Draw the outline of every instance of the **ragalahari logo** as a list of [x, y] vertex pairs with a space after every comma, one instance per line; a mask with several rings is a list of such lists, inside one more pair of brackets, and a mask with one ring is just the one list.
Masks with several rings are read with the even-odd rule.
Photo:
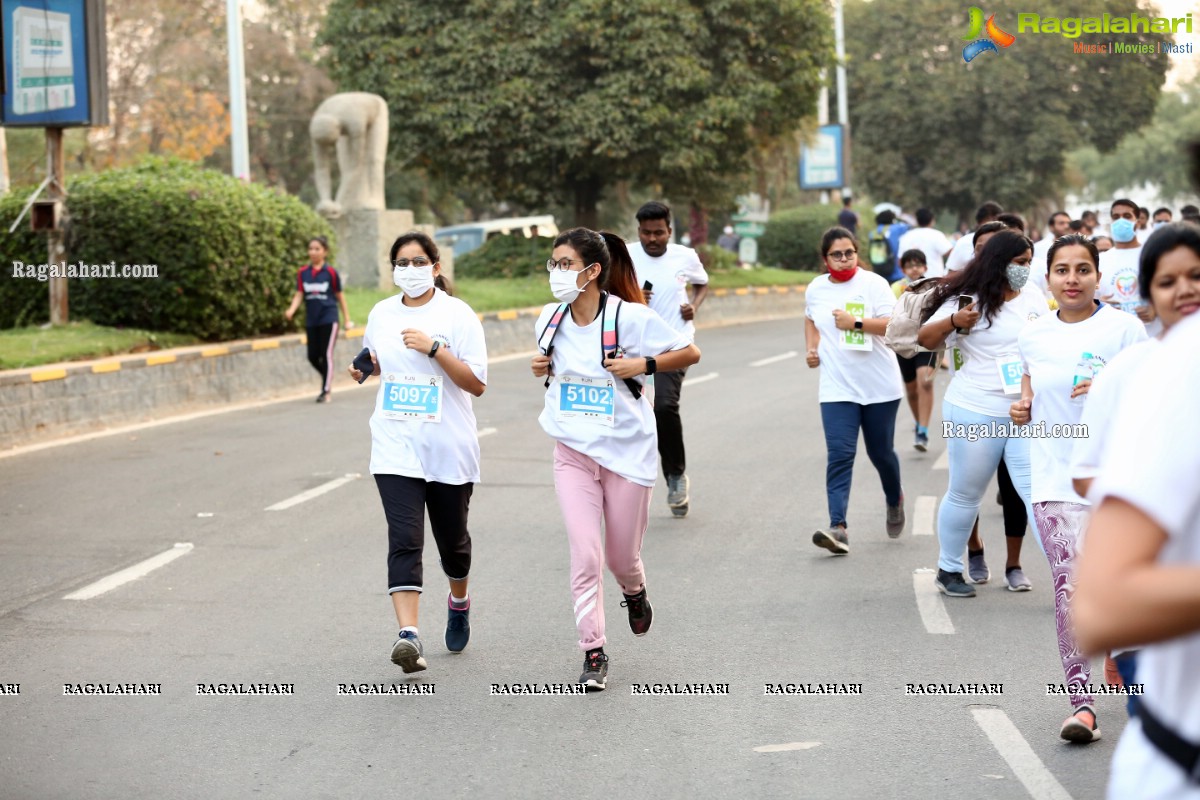
[[[997, 46], [1007, 48], [1015, 41], [1015, 37], [997, 27], [995, 23], [995, 14], [988, 16], [985, 26], [983, 11], [977, 7], [971, 7], [969, 13], [969, 34], [962, 40], [971, 42], [963, 48], [963, 60], [968, 63], [984, 52], [999, 52]], [[979, 38], [985, 30], [988, 37]]]

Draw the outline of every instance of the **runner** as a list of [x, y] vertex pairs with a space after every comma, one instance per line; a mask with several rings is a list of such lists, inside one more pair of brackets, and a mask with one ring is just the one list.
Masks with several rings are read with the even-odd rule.
[[[369, 315], [363, 342], [381, 382], [370, 423], [372, 434], [371, 472], [375, 479], [388, 525], [388, 588], [400, 629], [390, 657], [406, 674], [427, 669], [418, 629], [419, 598], [423, 588], [424, 517], [426, 511], [450, 589], [445, 644], [454, 654], [465, 649], [470, 637], [468, 580], [473, 547], [467, 526], [469, 506], [474, 484], [479, 482], [480, 451], [471, 397], [480, 397], [487, 386], [487, 356], [482, 324], [467, 304], [434, 286], [441, 270], [437, 245], [424, 233], [412, 232], [400, 236], [390, 248], [394, 282], [403, 292], [377, 303]], [[350, 376], [359, 381], [363, 374], [351, 364]]]
[[321, 392], [315, 400], [319, 403], [329, 403], [334, 369], [332, 361], [338, 333], [338, 307], [340, 306], [346, 329], [352, 327], [338, 273], [333, 267], [325, 263], [330, 248], [326, 237], [318, 236], [308, 240], [309, 263], [297, 272], [298, 287], [284, 316], [291, 321], [302, 300], [305, 304], [307, 354], [309, 362], [321, 376]]
[[[708, 276], [695, 250], [671, 242], [670, 209], [665, 203], [652, 201], [643, 205], [636, 214], [639, 242], [628, 247], [637, 275], [637, 282], [644, 288], [646, 301], [654, 311], [674, 329], [693, 342], [695, 331], [694, 319], [708, 292]], [[675, 517], [686, 517], [690, 502], [690, 481], [686, 473], [686, 458], [680, 409], [680, 393], [686, 373], [685, 369], [659, 371], [655, 378], [654, 407], [658, 437], [658, 449], [668, 490], [667, 503]]]
[[[1014, 425], [1034, 424], [1043, 430], [1032, 437], [1028, 474], [1013, 470], [1016, 483], [1029, 483], [1035, 523], [1049, 562], [1054, 583], [1058, 645], [1068, 688], [1088, 686], [1090, 679], [1089, 663], [1078, 650], [1069, 621], [1074, 563], [1090, 505], [1072, 489], [1069, 468], [1073, 437], [1079, 437], [1078, 425], [1093, 377], [1122, 350], [1146, 338], [1143, 327], [1137, 320], [1095, 300], [1099, 279], [1099, 254], [1091, 240], [1078, 235], [1060, 237], [1048, 252], [1048, 283], [1059, 309], [1024, 327], [1017, 340], [1023, 367], [1020, 399], [1013, 402], [1009, 413]], [[1061, 726], [1060, 737], [1083, 744], [1101, 738], [1092, 697], [1085, 689], [1071, 689], [1072, 716]]]
[[1142, 244], [1135, 238], [1135, 220], [1138, 206], [1131, 200], [1119, 199], [1112, 202], [1111, 211], [1113, 221], [1110, 227], [1111, 236], [1115, 245], [1101, 255], [1100, 268], [1102, 277], [1098, 296], [1102, 301], [1113, 304], [1125, 312], [1136, 315], [1144, 324], [1147, 335], [1153, 337], [1161, 333], [1162, 326], [1155, 316], [1153, 308], [1141, 297], [1138, 276]]
[[942, 277], [945, 273], [944, 259], [951, 252], [953, 245], [943, 232], [933, 227], [935, 216], [929, 208], [919, 208], [916, 213], [917, 227], [908, 230], [900, 236], [898, 245], [901, 256], [901, 267], [903, 271], [903, 255], [911, 249], [921, 250], [926, 257], [927, 277]]
[[857, 243], [847, 229], [833, 226], [822, 235], [821, 256], [828, 272], [813, 280], [805, 294], [805, 334], [808, 367], [820, 368], [819, 401], [827, 451], [826, 487], [830, 526], [814, 532], [812, 542], [836, 555], [849, 554], [846, 514], [860, 429], [870, 459], [880, 477], [886, 501], [886, 532], [891, 539], [902, 535], [905, 519], [899, 462], [893, 444], [897, 412], [903, 392], [899, 366], [893, 352], [885, 345], [884, 334], [896, 300], [885, 279], [872, 271], [860, 267]]
[[649, 632], [653, 617], [640, 553], [655, 476], [657, 436], [652, 403], [644, 391], [644, 376], [655, 375], [659, 365], [665, 370], [681, 370], [699, 361], [700, 353], [688, 335], [670, 326], [646, 306], [612, 297], [598, 288], [606, 283], [621, 285], [627, 281], [606, 279], [610, 270], [632, 274], [633, 267], [623, 241], [616, 236], [576, 227], [557, 236], [549, 262], [551, 289], [560, 302], [545, 306], [536, 324], [540, 354], [532, 358], [532, 374], [546, 378], [547, 391], [539, 423], [556, 442], [554, 453], [555, 487], [566, 528], [570, 552], [571, 587], [580, 648], [584, 651], [584, 668], [578, 681], [590, 690], [604, 690], [608, 673], [603, 596], [603, 569], [605, 562], [621, 586], [631, 629], [637, 637]]
[[[931, 415], [934, 394], [933, 383], [938, 356], [938, 352], [919, 352], [910, 358], [897, 355], [908, 404], [914, 419], [914, 448], [924, 453], [928, 447], [928, 427]], [[926, 253], [916, 248], [904, 251], [901, 256], [901, 265], [906, 277], [892, 284], [893, 295], [898, 299], [908, 286], [926, 276]], [[915, 232], [911, 231], [905, 237]]]
[[[973, 239], [968, 235], [964, 235], [955, 244], [946, 260], [945, 267], [947, 273], [963, 269], [975, 256]], [[995, 222], [999, 214], [1004, 213], [1004, 208], [994, 201], [987, 201], [980, 205], [975, 215], [976, 223], [976, 232], [987, 223]]]
[[949, 487], [938, 511], [939, 567], [935, 583], [940, 591], [951, 597], [975, 597], [976, 591], [963, 577], [963, 553], [989, 481], [1003, 457], [1031, 521], [1028, 471], [1029, 439], [1003, 435], [1009, 425], [1008, 412], [1013, 398], [1020, 392], [1020, 365], [1016, 338], [1026, 323], [1049, 312], [1043, 296], [1035, 287], [1026, 285], [1032, 253], [1030, 240], [1015, 231], [1001, 230], [990, 238], [977, 259], [932, 290], [918, 340], [924, 348], [935, 349], [947, 344], [963, 349], [966, 363], [957, 370], [944, 396], [942, 420], [954, 426], [946, 444], [949, 460]]
[[1073, 613], [1079, 643], [1087, 654], [1143, 644], [1138, 663], [1138, 682], [1145, 686], [1137, 718], [1129, 720], [1115, 752], [1108, 794], [1110, 800], [1129, 798], [1200, 799], [1200, 683], [1200, 533], [1200, 416], [1195, 413], [1200, 387], [1200, 315], [1194, 314], [1174, 327], [1143, 368], [1140, 379], [1120, 404], [1119, 419], [1091, 496], [1098, 507], [1087, 531]]

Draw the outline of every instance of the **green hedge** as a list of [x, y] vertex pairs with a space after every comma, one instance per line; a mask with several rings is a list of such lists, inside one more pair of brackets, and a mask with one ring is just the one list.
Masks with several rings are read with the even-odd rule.
[[[328, 223], [294, 197], [183, 162], [151, 159], [135, 167], [80, 176], [68, 186], [68, 255], [71, 263], [129, 265], [157, 265], [159, 277], [138, 279], [72, 279], [69, 286], [72, 318], [85, 318], [102, 325], [120, 325], [189, 334], [203, 339], [220, 340], [281, 332], [292, 327], [281, 318], [294, 289], [295, 271], [306, 258], [306, 240], [313, 235], [333, 236]], [[22, 309], [26, 290], [20, 290], [11, 314], [7, 297], [0, 309], [0, 328], [40, 321]], [[39, 241], [34, 259], [45, 262], [44, 237], [29, 234]]]
[[479, 248], [457, 259], [454, 266], [456, 279], [469, 278], [512, 278], [544, 273], [546, 261], [551, 257], [553, 239], [546, 237], [527, 238], [513, 235], [498, 235], [489, 239]]
[[0, 198], [0, 267], [4, 268], [0, 280], [0, 328], [39, 324], [49, 320], [49, 284], [35, 279], [14, 277], [14, 262], [20, 262], [24, 265], [35, 265], [45, 263], [48, 257], [46, 235], [30, 231], [28, 215], [11, 235], [8, 231], [36, 186], [13, 187], [10, 193]]
[[838, 209], [831, 205], [815, 205], [794, 208], [771, 215], [763, 235], [759, 240], [759, 263], [779, 266], [786, 269], [824, 272], [824, 267], [819, 257], [820, 240], [825, 231], [836, 224]]

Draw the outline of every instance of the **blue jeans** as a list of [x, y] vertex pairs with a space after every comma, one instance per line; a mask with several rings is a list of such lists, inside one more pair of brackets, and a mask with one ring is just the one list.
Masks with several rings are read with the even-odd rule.
[[[1036, 534], [1037, 528], [1030, 500], [1031, 479], [1030, 440], [1026, 438], [980, 437], [975, 441], [953, 436], [946, 439], [949, 462], [949, 486], [938, 511], [939, 568], [948, 572], [963, 573], [963, 554], [987, 487], [1003, 457], [1015, 488], [1025, 506], [1028, 519]], [[944, 401], [942, 414], [943, 422], [958, 425], [1010, 425], [1009, 418], [983, 415]]]
[[[1114, 658], [1117, 669], [1125, 686], [1129, 687], [1136, 684], [1136, 673], [1138, 650], [1123, 652]], [[1140, 700], [1139, 696], [1131, 694], [1127, 696], [1127, 713], [1130, 718], [1137, 717]]]
[[902, 495], [899, 462], [894, 449], [895, 423], [900, 400], [865, 405], [849, 402], [830, 402], [820, 403], [823, 426], [827, 448], [826, 487], [831, 526], [845, 525], [855, 457], [861, 428], [868, 456], [878, 472], [888, 506], [900, 506]]

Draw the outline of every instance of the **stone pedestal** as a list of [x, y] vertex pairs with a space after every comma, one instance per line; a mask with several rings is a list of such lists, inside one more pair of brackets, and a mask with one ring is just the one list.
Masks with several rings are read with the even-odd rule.
[[[336, 234], [336, 251], [333, 264], [342, 277], [345, 286], [378, 288], [384, 290], [394, 288], [389, 253], [392, 244], [401, 234], [418, 229], [433, 237], [433, 226], [415, 224], [411, 210], [376, 210], [358, 209], [345, 212], [339, 217], [329, 220]], [[442, 268], [447, 275], [453, 276], [452, 252], [442, 254]]]

